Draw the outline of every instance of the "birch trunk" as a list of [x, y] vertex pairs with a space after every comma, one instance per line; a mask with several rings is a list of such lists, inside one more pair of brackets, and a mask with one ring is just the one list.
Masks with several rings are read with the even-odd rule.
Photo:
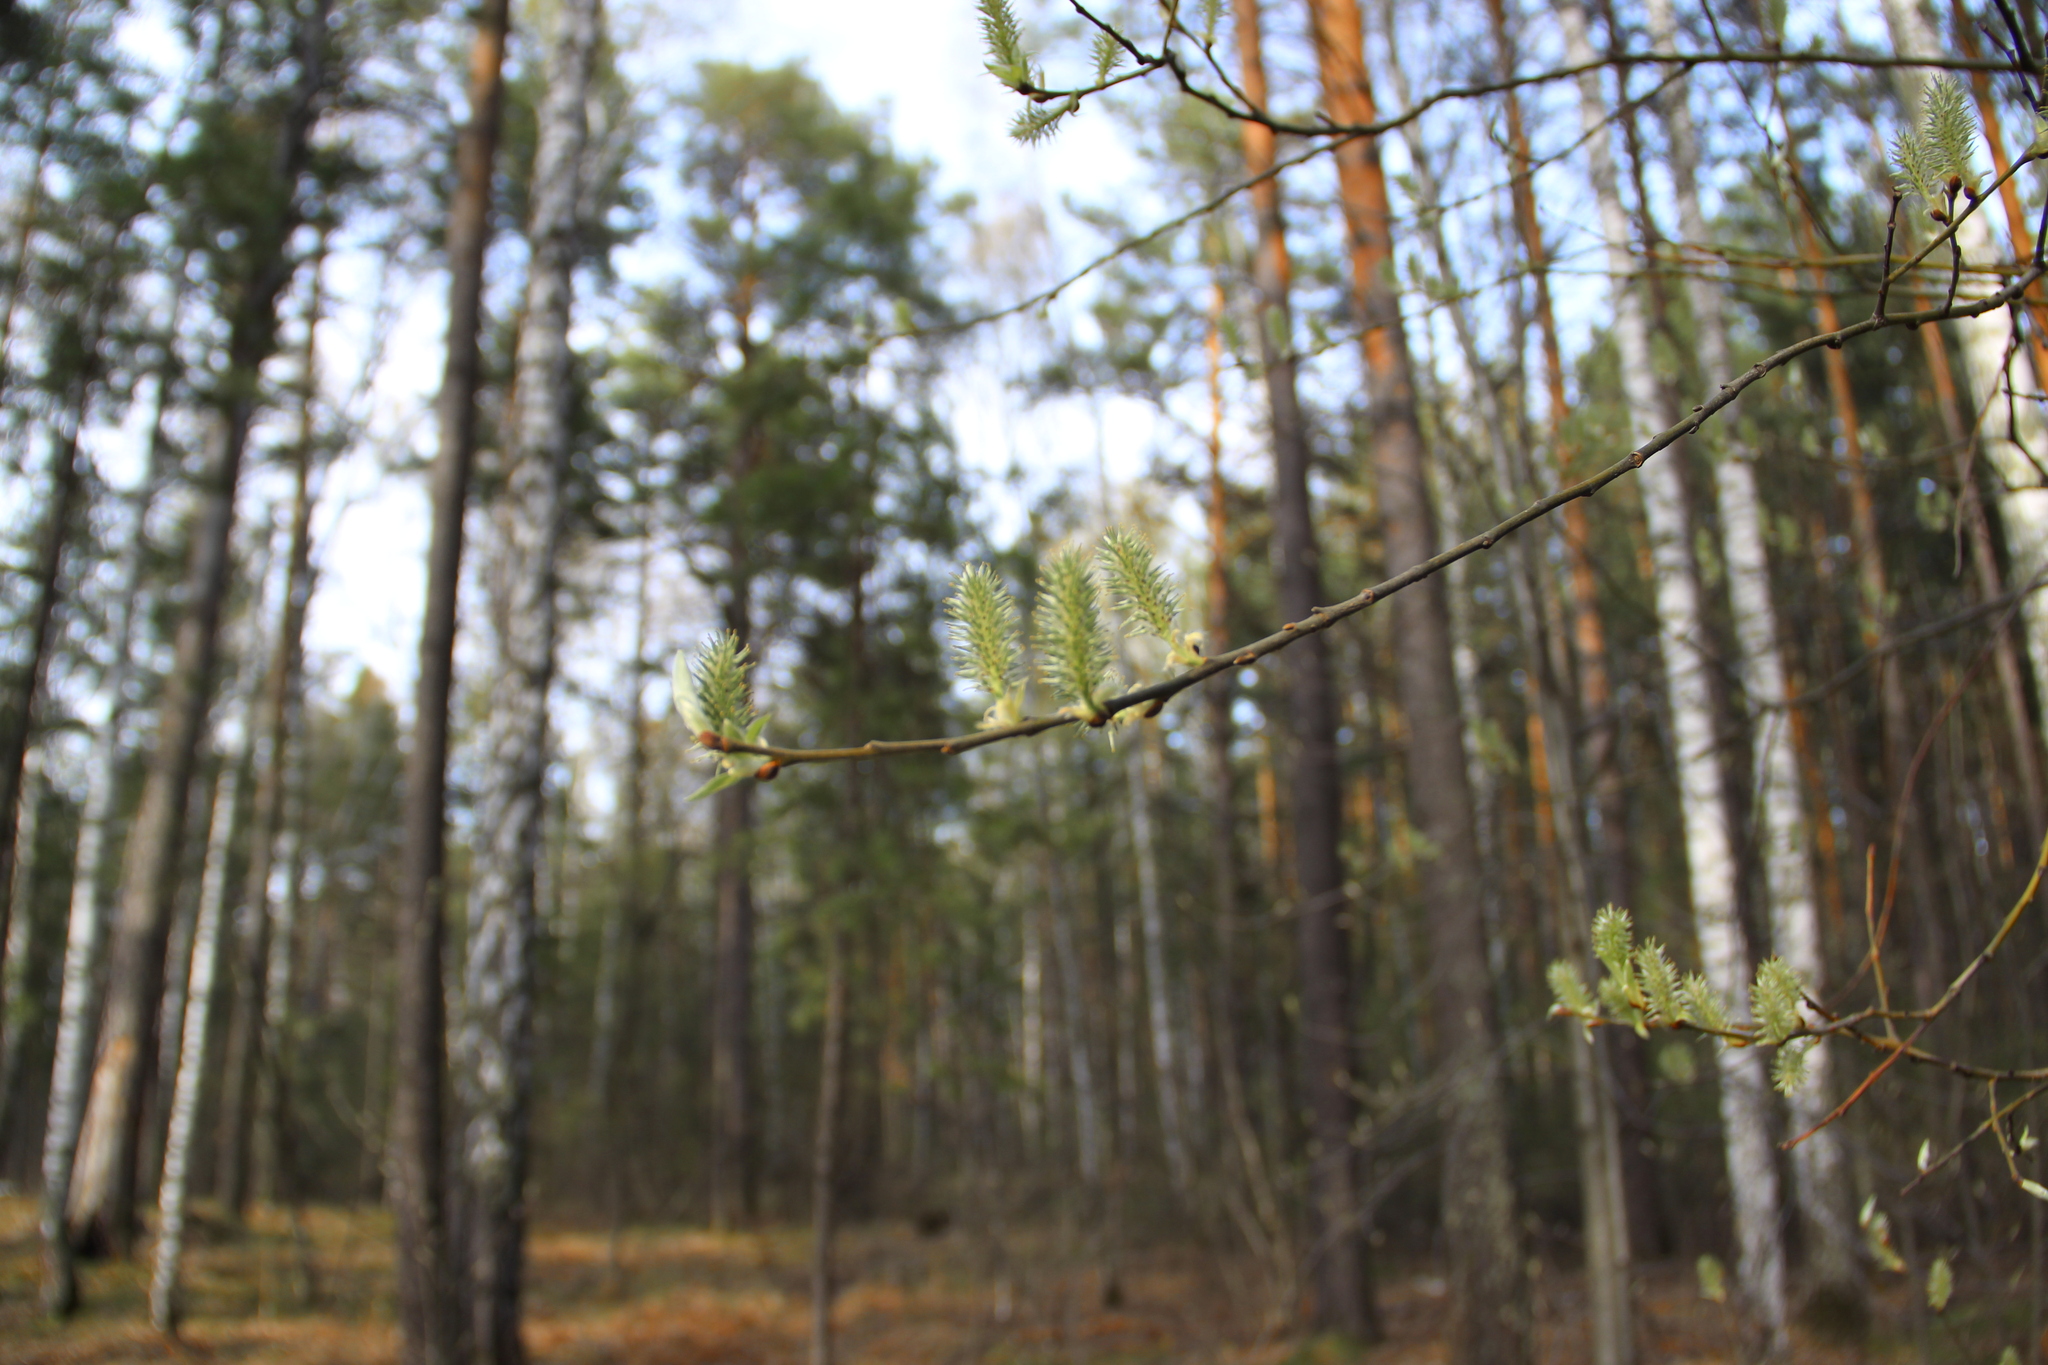
[[182, 288], [172, 298], [162, 354], [154, 376], [153, 409], [142, 478], [129, 495], [130, 513], [116, 574], [120, 586], [110, 627], [111, 658], [103, 680], [104, 708], [93, 731], [68, 914], [57, 1033], [41, 1163], [43, 1189], [38, 1223], [44, 1263], [42, 1302], [46, 1314], [63, 1317], [76, 1307], [77, 1293], [72, 1251], [64, 1220], [81, 1126], [99, 1011], [99, 961], [111, 899], [104, 869], [114, 835], [113, 820], [121, 769], [121, 734], [128, 710], [128, 688], [134, 669], [133, 641], [144, 581], [149, 510], [169, 462], [169, 443], [165, 420], [176, 363], [175, 342], [182, 311]]
[[[1542, 561], [1543, 542], [1535, 536], [1516, 536], [1510, 550], [1516, 611], [1528, 640], [1530, 700], [1549, 743], [1543, 744], [1543, 762], [1565, 895], [1557, 910], [1560, 946], [1585, 972], [1591, 965], [1589, 924], [1594, 905], [1591, 846], [1574, 740], [1579, 728], [1571, 707], [1561, 650], [1548, 623], [1561, 615], [1553, 580]], [[1630, 1246], [1617, 1116], [1595, 1041], [1575, 1039], [1570, 1043], [1593, 1365], [1630, 1365], [1636, 1355]], [[1461, 300], [1446, 304], [1490, 457], [1500, 513], [1536, 498], [1528, 454], [1509, 447], [1510, 417], [1503, 409]], [[1404, 133], [1419, 199], [1426, 209], [1440, 202], [1430, 154], [1414, 124]], [[1390, 0], [1383, 0], [1381, 11], [1395, 98], [1404, 109], [1414, 105], [1399, 60], [1398, 32]], [[1459, 278], [1438, 213], [1424, 213], [1424, 232], [1443, 280]]]
[[[1300, 1080], [1311, 1131], [1309, 1280], [1315, 1287], [1315, 1320], [1368, 1341], [1381, 1336], [1360, 1209], [1359, 1166], [1351, 1135], [1358, 1112], [1351, 1084], [1349, 951], [1342, 926], [1349, 912], [1340, 853], [1341, 794], [1329, 646], [1320, 633], [1298, 644], [1281, 662], [1288, 701], [1286, 720], [1301, 988]], [[1258, 238], [1252, 271], [1259, 315], [1258, 340], [1273, 453], [1273, 555], [1279, 608], [1288, 619], [1301, 619], [1322, 603], [1323, 587], [1308, 479], [1311, 460], [1306, 423], [1299, 402], [1291, 310], [1291, 269], [1279, 183], [1268, 177], [1251, 191]], [[1258, 0], [1234, 0], [1241, 79], [1251, 101], [1262, 106], [1268, 98]], [[1255, 177], [1269, 173], [1275, 162], [1275, 135], [1261, 124], [1240, 124], [1247, 173]]]
[[455, 1041], [466, 1126], [462, 1148], [472, 1199], [473, 1334], [477, 1358], [492, 1365], [521, 1365], [520, 1310], [533, 1058], [533, 960], [537, 935], [536, 862], [542, 849], [549, 694], [555, 666], [557, 567], [564, 515], [562, 483], [570, 451], [572, 277], [580, 252], [579, 192], [587, 135], [586, 107], [601, 24], [599, 0], [569, 0], [560, 8], [550, 54], [534, 164], [529, 273], [518, 344], [508, 486], [498, 529], [499, 571], [489, 575], [498, 640], [479, 796], [475, 884], [469, 897], [463, 1016]]
[[1059, 979], [1060, 1002], [1070, 1078], [1073, 1087], [1078, 1173], [1089, 1191], [1099, 1191], [1103, 1180], [1102, 1135], [1099, 1100], [1089, 1046], [1079, 960], [1073, 934], [1071, 897], [1056, 852], [1046, 857], [1046, 877], [1051, 896], [1051, 936]]
[[1165, 928], [1152, 817], [1148, 733], [1141, 731], [1126, 761], [1134, 851], [1139, 883], [1139, 918], [1142, 937], [1148, 1025], [1162, 1142], [1170, 1180], [1176, 1192], [1187, 1193], [1191, 1174], [1171, 1006], [1173, 993], [1166, 966]]
[[314, 504], [312, 469], [315, 452], [314, 400], [317, 382], [317, 335], [323, 309], [321, 282], [325, 238], [314, 254], [299, 386], [299, 428], [293, 460], [294, 490], [284, 596], [279, 626], [254, 723], [251, 761], [256, 779], [251, 815], [251, 841], [235, 929], [240, 948], [234, 1008], [226, 1040], [216, 1173], [217, 1192], [230, 1219], [240, 1219], [250, 1191], [250, 1136], [258, 1074], [266, 1049], [262, 1033], [269, 1011], [267, 991], [271, 930], [271, 887], [275, 849], [283, 828], [290, 739], [301, 670], [304, 627], [313, 588], [311, 526]]
[[[1432, 1002], [1440, 1068], [1447, 1079], [1441, 1195], [1448, 1263], [1450, 1359], [1509, 1365], [1532, 1358], [1532, 1321], [1509, 1163], [1499, 1023], [1494, 1016], [1479, 893], [1473, 803], [1466, 772], [1444, 581], [1432, 576], [1392, 602], [1397, 692], [1410, 730], [1406, 769], [1412, 818], [1435, 853], [1420, 868], [1432, 953]], [[1429, 456], [1418, 419], [1411, 362], [1393, 278], [1392, 211], [1376, 139], [1343, 142], [1335, 151], [1355, 313], [1366, 328], [1361, 339], [1373, 434], [1373, 463], [1389, 568], [1406, 567], [1429, 558], [1437, 549], [1436, 515], [1429, 492]], [[1364, 58], [1357, 0], [1309, 0], [1324, 108], [1338, 123], [1371, 123], [1378, 114]]]
[[162, 985], [163, 961], [187, 805], [218, 658], [220, 622], [231, 572], [237, 484], [258, 396], [260, 368], [273, 352], [277, 300], [297, 268], [288, 241], [304, 216], [297, 181], [310, 152], [311, 135], [326, 82], [329, 0], [313, 0], [298, 17], [298, 77], [278, 130], [267, 191], [273, 197], [253, 275], [240, 283], [229, 322], [218, 434], [203, 480], [173, 661], [160, 712], [156, 744], [124, 858], [121, 896], [111, 946], [106, 1005], [67, 1212], [70, 1236], [82, 1248], [125, 1251], [134, 1231], [136, 1156], [150, 1031]]
[[213, 1004], [229, 878], [227, 865], [238, 831], [236, 827], [248, 757], [246, 739], [240, 753], [224, 760], [224, 770], [215, 778], [215, 792], [183, 1011], [175, 1026], [179, 1044], [162, 1171], [158, 1194], [159, 1222], [150, 1290], [151, 1321], [158, 1331], [175, 1338], [180, 1314], [179, 1293], [192, 1148], [206, 1068], [206, 1042]]
[[[1789, 720], [1774, 707], [1792, 694], [1766, 556], [1767, 531], [1752, 456], [1728, 425], [1712, 469], [1738, 654], [1738, 675], [1751, 712], [1755, 770], [1752, 791], [1762, 816], [1763, 859], [1773, 948], [1817, 996], [1827, 986], [1818, 905], [1808, 852], [1811, 842]], [[1791, 1153], [1795, 1196], [1806, 1223], [1808, 1256], [1815, 1286], [1861, 1318], [1867, 1313], [1846, 1163], [1839, 1130], [1828, 1126], [1805, 1140]], [[1711, 239], [1697, 189], [1699, 154], [1686, 84], [1669, 86], [1661, 105], [1669, 140], [1669, 167], [1682, 237], [1701, 245]], [[1696, 270], [1686, 278], [1702, 374], [1710, 386], [1733, 374], [1726, 325], [1727, 292], [1719, 282]], [[1832, 1107], [1829, 1045], [1823, 1042], [1809, 1054], [1807, 1080], [1788, 1097], [1794, 1133], [1812, 1130]], [[1669, 0], [1649, 0], [1652, 42], [1668, 48], [1677, 38]]]
[[[1655, 574], [1655, 604], [1671, 717], [1695, 929], [1706, 977], [1732, 1017], [1744, 1017], [1752, 971], [1735, 904], [1736, 871], [1715, 735], [1703, 603], [1676, 459], [1668, 456], [1644, 464], [1641, 483]], [[1783, 1248], [1779, 1226], [1778, 1176], [1769, 1129], [1769, 1096], [1761, 1057], [1755, 1049], [1722, 1049], [1717, 1056], [1726, 1159], [1735, 1210], [1739, 1280], [1748, 1306], [1769, 1334], [1771, 1350], [1782, 1352], [1787, 1346]], [[1579, 78], [1581, 118], [1614, 297], [1614, 327], [1632, 428], [1644, 436], [1667, 426], [1631, 251], [1628, 216], [1621, 199], [1599, 74], [1590, 71]], [[1559, 6], [1567, 62], [1594, 61], [1584, 9], [1574, 2]]]

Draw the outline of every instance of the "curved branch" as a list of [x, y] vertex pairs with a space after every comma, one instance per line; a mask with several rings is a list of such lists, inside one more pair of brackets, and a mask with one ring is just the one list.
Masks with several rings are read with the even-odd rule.
[[1136, 707], [1153, 716], [1173, 697], [1223, 672], [1248, 665], [1332, 626], [1480, 551], [1490, 549], [1504, 537], [1578, 499], [1591, 497], [1703, 426], [1756, 382], [1807, 354], [1883, 330], [1980, 316], [2001, 310], [2048, 273], [2048, 268], [2037, 262], [1996, 293], [1971, 303], [1868, 318], [1833, 331], [1808, 337], [1759, 360], [1725, 384], [1686, 417], [1640, 444], [1622, 459], [1587, 478], [1548, 495], [1483, 532], [1331, 606], [1322, 607], [1258, 641], [1221, 651], [1197, 667], [1105, 700], [1091, 718], [1067, 714], [1031, 717], [1017, 724], [955, 736], [893, 741], [876, 740], [852, 747], [804, 749], [734, 742], [703, 734], [697, 738], [708, 750], [758, 755], [771, 760], [758, 774], [766, 781], [784, 766], [930, 753], [951, 755], [1076, 724], [1100, 725]]

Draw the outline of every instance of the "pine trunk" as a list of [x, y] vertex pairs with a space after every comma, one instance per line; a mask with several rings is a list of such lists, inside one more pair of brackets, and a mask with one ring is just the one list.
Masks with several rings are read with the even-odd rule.
[[[1351, 1011], [1350, 953], [1343, 927], [1349, 911], [1340, 852], [1341, 792], [1336, 741], [1336, 711], [1327, 638], [1317, 633], [1288, 651], [1281, 664], [1285, 679], [1297, 927], [1301, 984], [1301, 1078], [1311, 1135], [1310, 1214], [1313, 1257], [1306, 1271], [1315, 1291], [1315, 1321], [1366, 1340], [1380, 1337], [1360, 1205], [1359, 1162], [1351, 1134], [1357, 1118], [1350, 1051]], [[1252, 272], [1260, 320], [1258, 335], [1274, 461], [1273, 554], [1279, 609], [1288, 620], [1302, 619], [1323, 602], [1323, 586], [1308, 478], [1311, 460], [1307, 429], [1298, 398], [1290, 296], [1291, 268], [1278, 181], [1266, 178], [1251, 192], [1258, 237]], [[1258, 0], [1235, 0], [1241, 79], [1255, 105], [1267, 99]], [[1253, 177], [1270, 172], [1275, 160], [1274, 135], [1262, 124], [1241, 124], [1246, 169]]]
[[[1449, 1355], [1453, 1361], [1522, 1362], [1533, 1352], [1528, 1286], [1516, 1226], [1515, 1196], [1509, 1165], [1498, 1020], [1494, 1019], [1479, 893], [1473, 803], [1465, 768], [1445, 582], [1432, 576], [1393, 601], [1392, 636], [1399, 641], [1395, 686], [1410, 731], [1406, 766], [1411, 818], [1436, 854], [1422, 865], [1421, 879], [1430, 938], [1438, 1068], [1447, 1080], [1441, 1192], [1447, 1254]], [[1437, 531], [1405, 333], [1393, 285], [1392, 214], [1376, 139], [1344, 141], [1335, 151], [1355, 313], [1366, 329], [1361, 338], [1373, 434], [1373, 463], [1388, 568], [1418, 564], [1436, 552]], [[1339, 123], [1368, 124], [1378, 115], [1363, 57], [1361, 28], [1356, 0], [1309, 0], [1325, 110]]]
[[504, 53], [509, 25], [509, 0], [486, 0], [479, 10], [471, 57], [468, 121], [459, 137], [446, 240], [450, 275], [445, 369], [438, 403], [439, 449], [432, 474], [433, 510], [412, 734], [406, 769], [405, 848], [397, 921], [394, 1083], [386, 1189], [397, 1223], [399, 1317], [404, 1365], [455, 1365], [460, 1297], [450, 1260], [443, 1133], [444, 1012], [442, 979], [448, 730], [465, 510], [475, 451], [483, 261], [489, 234], [492, 177], [502, 118]]
[[[1735, 904], [1736, 871], [1714, 720], [1704, 608], [1676, 456], [1646, 462], [1640, 475], [1655, 573], [1655, 605], [1670, 708], [1695, 927], [1706, 976], [1731, 1017], [1744, 1017], [1751, 966]], [[1770, 1135], [1769, 1093], [1756, 1049], [1724, 1049], [1718, 1054], [1721, 1117], [1739, 1248], [1739, 1278], [1749, 1310], [1761, 1321], [1776, 1351], [1786, 1346], [1784, 1268], [1777, 1173]], [[1599, 77], [1590, 71], [1579, 78], [1581, 114], [1609, 270], [1615, 280], [1614, 327], [1632, 428], [1641, 436], [1666, 426], [1642, 301], [1631, 283], [1637, 272], [1631, 252], [1628, 216], [1622, 203]], [[1584, 9], [1572, 2], [1559, 8], [1569, 63], [1594, 61]]]

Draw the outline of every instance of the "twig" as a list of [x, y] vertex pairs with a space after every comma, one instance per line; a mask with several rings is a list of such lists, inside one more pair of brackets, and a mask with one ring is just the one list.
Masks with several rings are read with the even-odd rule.
[[[1176, 695], [1232, 668], [1247, 666], [1309, 635], [1319, 633], [1467, 557], [1491, 548], [1506, 536], [1576, 500], [1591, 497], [1701, 427], [1755, 383], [1810, 352], [1892, 327], [1915, 327], [1931, 322], [1980, 316], [2004, 307], [2048, 273], [2038, 263], [1987, 298], [1945, 309], [1933, 309], [1866, 319], [1831, 332], [1810, 336], [1765, 357], [1723, 385], [1688, 416], [1642, 443], [1625, 457], [1588, 478], [1550, 494], [1494, 526], [1336, 604], [1320, 608], [1258, 641], [1221, 651], [1201, 665], [1103, 701], [1095, 719], [1103, 723], [1125, 710], [1142, 707], [1151, 715]], [[1018, 724], [962, 735], [898, 741], [876, 740], [852, 747], [808, 749], [732, 742], [700, 735], [705, 748], [723, 752], [752, 754], [775, 760], [760, 771], [765, 778], [784, 766], [925, 753], [952, 755], [1078, 723], [1074, 715], [1030, 717]]]

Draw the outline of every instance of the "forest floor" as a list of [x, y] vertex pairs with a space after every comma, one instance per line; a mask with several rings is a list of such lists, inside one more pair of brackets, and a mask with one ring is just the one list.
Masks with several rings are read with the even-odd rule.
[[[1215, 1362], [1219, 1365], [1417, 1365], [1441, 1360], [1442, 1281], [1425, 1274], [1385, 1275], [1379, 1296], [1389, 1340], [1362, 1352], [1290, 1336], [1275, 1325], [1252, 1267], [1187, 1245], [1131, 1251], [1120, 1262], [1121, 1302], [1103, 1306], [1103, 1265], [1056, 1230], [1009, 1230], [1000, 1242], [985, 1229], [924, 1236], [903, 1223], [852, 1228], [841, 1246], [844, 1286], [834, 1315], [844, 1363], [1050, 1365], [1054, 1362]], [[36, 1309], [37, 1260], [32, 1199], [0, 1197], [0, 1362], [15, 1365], [115, 1365], [126, 1362], [219, 1361], [247, 1365], [378, 1365], [396, 1358], [389, 1219], [373, 1211], [310, 1208], [298, 1228], [281, 1209], [259, 1209], [248, 1230], [231, 1236], [202, 1208], [188, 1269], [187, 1323], [175, 1345], [149, 1329], [145, 1263], [102, 1263], [82, 1269], [83, 1312], [62, 1327], [45, 1322]], [[533, 1238], [526, 1335], [536, 1365], [767, 1365], [804, 1360], [808, 1326], [807, 1236], [798, 1228], [729, 1234], [672, 1228], [630, 1228], [614, 1244], [604, 1233], [541, 1226]], [[1737, 1362], [1743, 1356], [1727, 1309], [1701, 1299], [1691, 1269], [1672, 1266], [1643, 1275], [1644, 1362]], [[1932, 1325], [1932, 1359], [1993, 1361], [2014, 1314], [1995, 1287], [1972, 1319], [1966, 1277], [1948, 1317]], [[1919, 1360], [1904, 1283], [1893, 1281], [1881, 1296], [1870, 1349], [1860, 1355], [1802, 1339], [1795, 1359], [1820, 1364]], [[1536, 1281], [1545, 1365], [1575, 1365], [1590, 1354], [1579, 1331], [1583, 1286], [1578, 1276], [1547, 1272]]]

